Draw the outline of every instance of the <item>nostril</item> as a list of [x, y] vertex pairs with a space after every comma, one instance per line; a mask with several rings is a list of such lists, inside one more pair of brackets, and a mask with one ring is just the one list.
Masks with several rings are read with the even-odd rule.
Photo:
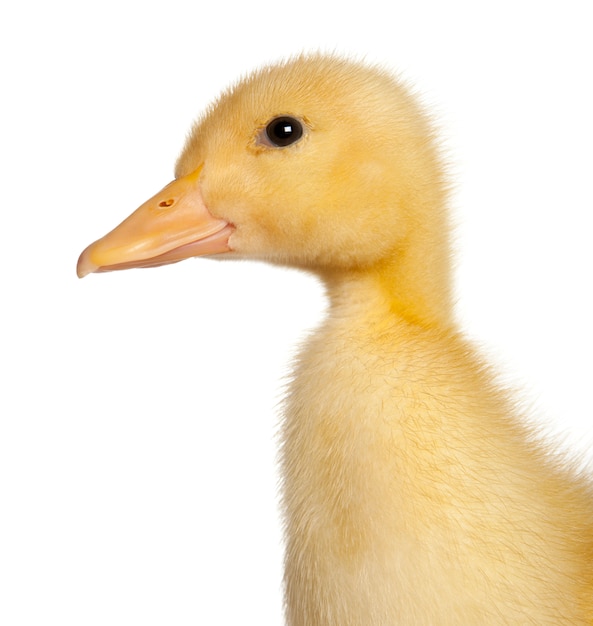
[[161, 201], [158, 206], [164, 208], [166, 208], [171, 206], [175, 203], [174, 199], [169, 199], [167, 200]]

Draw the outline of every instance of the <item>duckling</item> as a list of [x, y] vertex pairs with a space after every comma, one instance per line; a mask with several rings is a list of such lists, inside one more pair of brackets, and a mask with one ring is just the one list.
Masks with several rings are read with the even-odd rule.
[[288, 626], [580, 625], [593, 624], [593, 496], [590, 482], [555, 459], [530, 431], [513, 398], [496, 383], [495, 375], [457, 328], [453, 314], [446, 178], [431, 122], [406, 87], [384, 70], [339, 57], [307, 54], [256, 71], [223, 94], [193, 128], [177, 162], [174, 180], [116, 228], [84, 250], [78, 262], [79, 277], [92, 272], [166, 264], [199, 255], [264, 260], [313, 272], [325, 283], [329, 302], [327, 318], [302, 346], [284, 404], [281, 457], [285, 543], [285, 612]]

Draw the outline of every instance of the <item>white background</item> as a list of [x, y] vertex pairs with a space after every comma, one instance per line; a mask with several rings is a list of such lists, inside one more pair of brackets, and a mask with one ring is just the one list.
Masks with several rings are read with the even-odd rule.
[[0, 624], [89, 625], [281, 624], [281, 541], [276, 503], [275, 434], [281, 385], [295, 343], [323, 312], [322, 290], [309, 276], [259, 265], [198, 260], [158, 269], [75, 278], [75, 264], [80, 250], [113, 226], [172, 178], [172, 166], [192, 120], [222, 88], [253, 67], [302, 50], [323, 49], [361, 56], [404, 72], [439, 119], [451, 163], [461, 324], [497, 359], [509, 379], [524, 387], [535, 417], [565, 435], [567, 448], [593, 458], [592, 363], [591, 241], [593, 114], [590, 2], [410, 2], [292, 2], [124, 2], [79, 3], [54, 1], [13, 3], [0, 14], [1, 111], [0, 120], [1, 255], [0, 536]]

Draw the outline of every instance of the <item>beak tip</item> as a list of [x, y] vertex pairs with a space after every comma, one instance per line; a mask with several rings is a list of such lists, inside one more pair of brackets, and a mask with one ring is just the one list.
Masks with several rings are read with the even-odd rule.
[[78, 278], [83, 278], [89, 274], [97, 270], [99, 268], [89, 259], [89, 247], [83, 251], [78, 260], [76, 270]]

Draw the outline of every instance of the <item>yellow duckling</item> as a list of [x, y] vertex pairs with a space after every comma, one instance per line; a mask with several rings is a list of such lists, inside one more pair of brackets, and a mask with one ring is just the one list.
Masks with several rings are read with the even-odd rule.
[[451, 299], [446, 186], [430, 123], [405, 89], [383, 71], [336, 58], [315, 55], [264, 68], [226, 92], [194, 128], [176, 165], [176, 179], [113, 231], [87, 248], [79, 260], [78, 273], [157, 265], [203, 254], [258, 259], [304, 268], [319, 275], [326, 284], [331, 308], [324, 323], [302, 348], [286, 400], [281, 454], [286, 541], [285, 590], [287, 624], [295, 626], [593, 625], [593, 495], [589, 483], [554, 462], [523, 425], [511, 398], [495, 384], [492, 374], [454, 326]]

